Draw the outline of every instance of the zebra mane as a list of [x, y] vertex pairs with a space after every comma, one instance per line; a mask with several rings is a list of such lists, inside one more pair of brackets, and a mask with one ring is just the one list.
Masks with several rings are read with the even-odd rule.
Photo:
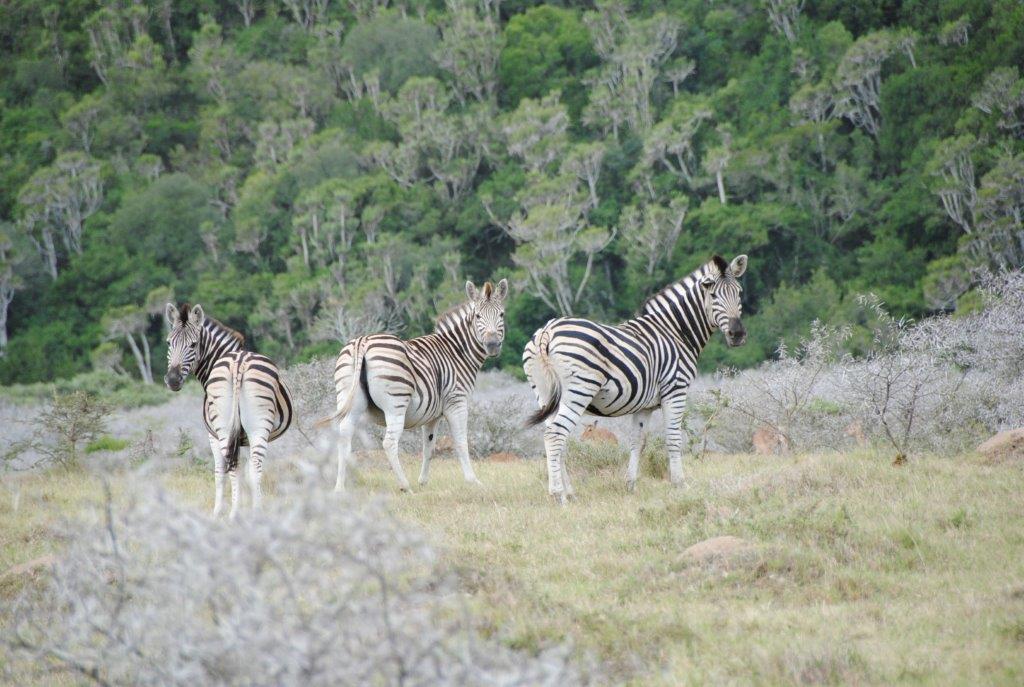
[[725, 275], [728, 264], [720, 255], [714, 255], [711, 259], [697, 268], [689, 274], [678, 280], [667, 285], [644, 300], [639, 309], [638, 315], [648, 314], [649, 310], [649, 305], [661, 297], [673, 291], [677, 286], [685, 288], [692, 286], [701, 277], [705, 276], [710, 265], [714, 264], [718, 270], [720, 275]]
[[464, 302], [451, 307], [436, 318], [434, 332], [439, 334], [445, 326], [454, 327], [465, 321], [466, 317], [470, 311], [470, 303]]
[[[239, 345], [244, 347], [245, 341], [244, 335], [240, 332], [224, 324], [220, 321], [205, 314], [204, 320], [210, 323], [214, 329], [218, 329], [227, 333], [237, 341]], [[189, 314], [193, 304], [186, 302], [179, 305], [179, 318], [182, 323], [188, 322]]]

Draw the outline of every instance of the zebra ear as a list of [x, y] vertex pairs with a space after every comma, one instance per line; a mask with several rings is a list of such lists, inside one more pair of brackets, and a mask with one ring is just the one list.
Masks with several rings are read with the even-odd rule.
[[197, 304], [189, 311], [189, 323], [195, 326], [201, 326], [205, 320], [204, 312], [201, 305]]
[[733, 275], [733, 276], [738, 278], [744, 274], [746, 270], [748, 261], [747, 254], [736, 256], [730, 264], [729, 268]]
[[478, 301], [479, 293], [472, 281], [467, 281], [465, 286], [467, 298], [471, 301]]
[[508, 280], [503, 278], [497, 285], [493, 297], [492, 295], [492, 300], [499, 301], [504, 301], [508, 293]]
[[165, 318], [169, 326], [172, 328], [178, 324], [179, 320], [179, 313], [177, 307], [172, 303], [167, 303], [165, 309]]

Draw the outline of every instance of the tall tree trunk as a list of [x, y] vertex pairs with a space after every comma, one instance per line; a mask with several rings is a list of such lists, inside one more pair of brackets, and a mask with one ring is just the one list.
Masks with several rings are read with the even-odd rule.
[[126, 333], [126, 337], [137, 363], [141, 378], [145, 381], [147, 380], [145, 361], [143, 355], [130, 332]]
[[720, 168], [716, 173], [716, 179], [718, 190], [720, 202], [724, 206], [727, 202], [725, 188], [724, 183], [723, 172]]
[[153, 379], [150, 349], [147, 338], [144, 331], [140, 333], [140, 338], [142, 342], [145, 365], [145, 379], [146, 383], [152, 384], [154, 380]]

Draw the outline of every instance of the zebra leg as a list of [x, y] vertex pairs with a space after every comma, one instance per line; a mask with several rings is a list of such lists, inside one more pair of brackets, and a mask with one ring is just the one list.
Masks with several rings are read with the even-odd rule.
[[645, 410], [636, 412], [631, 416], [630, 453], [626, 476], [626, 483], [628, 491], [634, 491], [638, 474], [639, 460], [645, 446], [647, 427], [652, 411]]
[[253, 510], [258, 510], [261, 504], [262, 496], [262, 490], [261, 486], [263, 471], [263, 461], [265, 457], [268, 443], [267, 438], [261, 435], [254, 437], [250, 434], [250, 444], [247, 476], [252, 497]]
[[463, 402], [446, 411], [445, 416], [451, 432], [454, 447], [458, 457], [465, 481], [472, 484], [483, 485], [475, 474], [470, 459], [468, 447], [468, 406]]
[[564, 474], [562, 470], [564, 454], [568, 435], [575, 429], [584, 410], [593, 398], [593, 393], [583, 395], [566, 394], [573, 399], [567, 402], [564, 397], [556, 414], [546, 422], [544, 436], [549, 482], [549, 494], [562, 504], [566, 502], [567, 494]]
[[566, 498], [571, 500], [575, 498], [575, 493], [570, 480], [565, 461], [566, 450], [563, 450], [560, 460], [559, 468], [562, 479], [565, 492]]
[[383, 447], [390, 465], [398, 480], [401, 491], [412, 493], [410, 485], [404, 474], [400, 461], [399, 452], [399, 444], [404, 428], [406, 405], [397, 409], [393, 409], [385, 415], [386, 429], [383, 441]]
[[436, 432], [440, 417], [429, 422], [422, 427], [422, 463], [421, 470], [418, 481], [419, 485], [424, 485], [428, 482], [429, 465], [436, 437]]
[[219, 441], [215, 435], [209, 434], [209, 440], [214, 459], [215, 495], [215, 499], [213, 513], [213, 517], [218, 517], [222, 514], [223, 510], [224, 482], [226, 461], [223, 453], [220, 448]]
[[227, 469], [231, 491], [231, 508], [229, 514], [229, 519], [236, 519], [240, 503], [240, 489], [238, 469], [238, 460], [228, 463]]
[[671, 484], [675, 486], [681, 486], [683, 481], [682, 460], [682, 452], [684, 440], [683, 418], [685, 407], [685, 395], [666, 401], [663, 405], [665, 420], [665, 432], [669, 466], [669, 476]]
[[355, 428], [355, 421], [351, 413], [340, 421], [338, 429], [338, 440], [337, 453], [338, 459], [336, 483], [334, 489], [337, 494], [345, 491], [347, 465], [350, 459], [351, 453], [351, 446]]

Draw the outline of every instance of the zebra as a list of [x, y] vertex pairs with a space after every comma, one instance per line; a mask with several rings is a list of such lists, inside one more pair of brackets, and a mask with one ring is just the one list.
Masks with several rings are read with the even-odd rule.
[[204, 389], [203, 416], [214, 458], [215, 494], [214, 517], [223, 512], [224, 473], [230, 478], [232, 504], [229, 517], [235, 519], [239, 506], [238, 464], [240, 448], [247, 445], [250, 449], [248, 480], [252, 493], [254, 509], [258, 508], [261, 500], [262, 467], [268, 443], [281, 436], [290, 426], [293, 411], [290, 396], [274, 363], [265, 356], [245, 350], [242, 334], [205, 315], [201, 305], [167, 303], [166, 317], [169, 324], [167, 373], [163, 381], [170, 390], [179, 392], [189, 374], [193, 373]]
[[383, 447], [402, 491], [412, 491], [399, 461], [399, 442], [404, 429], [422, 427], [422, 464], [418, 484], [426, 485], [438, 422], [446, 418], [465, 481], [480, 485], [470, 462], [467, 437], [468, 401], [485, 358], [500, 355], [505, 332], [504, 306], [509, 284], [504, 278], [496, 286], [487, 281], [480, 290], [468, 280], [465, 287], [468, 301], [438, 316], [433, 333], [406, 341], [389, 334], [377, 334], [359, 337], [348, 342], [338, 356], [334, 376], [337, 398], [337, 412], [318, 424], [322, 425], [336, 422], [339, 434], [336, 493], [344, 490], [353, 433], [367, 412], [377, 424], [386, 426]]
[[628, 490], [633, 491], [650, 416], [656, 408], [663, 408], [671, 481], [675, 485], [682, 484], [683, 415], [687, 393], [696, 372], [696, 360], [716, 328], [722, 330], [729, 346], [743, 345], [747, 336], [741, 320], [741, 286], [738, 280], [747, 268], [747, 255], [738, 255], [730, 264], [717, 255], [693, 272], [645, 300], [638, 316], [614, 327], [578, 318], [554, 318], [535, 333], [523, 352], [523, 366], [540, 408], [529, 420], [530, 426], [545, 422], [544, 440], [548, 472], [548, 492], [561, 503], [574, 495], [564, 463], [567, 436], [574, 430], [584, 411], [600, 416], [632, 415], [629, 461], [626, 476]]

